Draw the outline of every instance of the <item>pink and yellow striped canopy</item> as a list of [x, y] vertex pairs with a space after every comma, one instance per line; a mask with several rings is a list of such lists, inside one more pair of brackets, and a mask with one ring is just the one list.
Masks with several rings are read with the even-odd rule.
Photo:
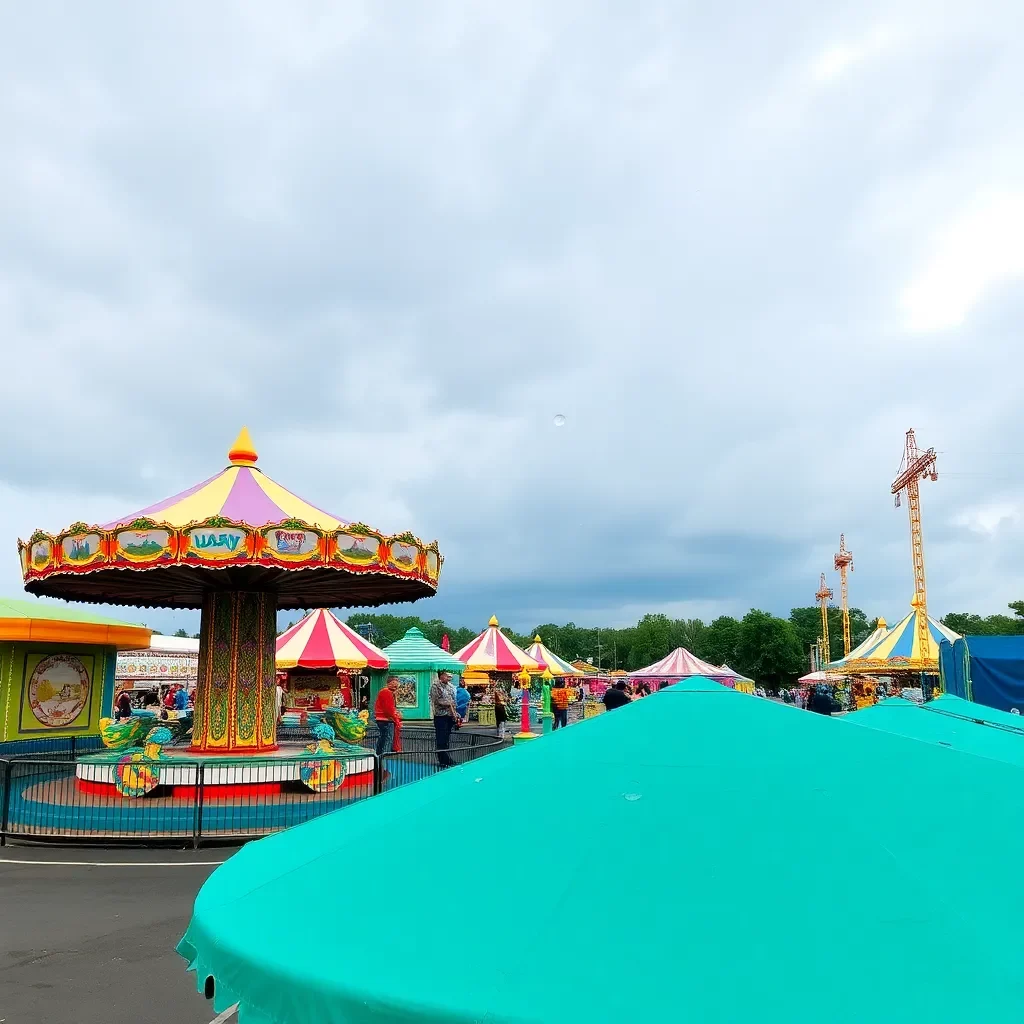
[[286, 489], [255, 468], [257, 457], [248, 431], [244, 427], [228, 455], [230, 465], [218, 474], [180, 493], [103, 525], [103, 530], [113, 530], [145, 517], [180, 528], [218, 516], [257, 528], [294, 519], [328, 532], [342, 528], [349, 523], [320, 509]]
[[386, 669], [389, 663], [386, 654], [332, 614], [329, 610], [319, 609], [310, 613], [280, 636], [276, 645], [276, 664], [278, 669], [362, 669], [367, 668]]
[[549, 649], [542, 641], [539, 635], [534, 638], [533, 644], [526, 650], [527, 654], [540, 664], [547, 667], [553, 677], [581, 677], [585, 675], [583, 671], [574, 667]]
[[524, 668], [529, 672], [542, 672], [545, 666], [537, 661], [511, 641], [506, 635], [501, 632], [497, 618], [492, 616], [487, 628], [477, 637], [455, 654], [455, 657], [466, 665], [467, 674], [485, 675], [491, 672], [505, 672], [518, 673]]

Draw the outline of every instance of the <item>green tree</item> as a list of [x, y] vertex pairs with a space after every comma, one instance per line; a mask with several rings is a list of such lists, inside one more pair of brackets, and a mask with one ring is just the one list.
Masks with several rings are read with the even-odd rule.
[[178, 628], [173, 635], [178, 638], [188, 638], [189, 634], [184, 628]]
[[733, 667], [749, 675], [763, 686], [776, 692], [782, 687], [791, 685], [806, 667], [800, 639], [791, 622], [762, 611], [753, 609], [742, 619], [735, 653], [736, 663]]
[[728, 665], [739, 670], [737, 663], [737, 646], [740, 638], [741, 624], [737, 619], [729, 616], [719, 616], [701, 634], [700, 650], [693, 653], [698, 653], [701, 658], [716, 666]]

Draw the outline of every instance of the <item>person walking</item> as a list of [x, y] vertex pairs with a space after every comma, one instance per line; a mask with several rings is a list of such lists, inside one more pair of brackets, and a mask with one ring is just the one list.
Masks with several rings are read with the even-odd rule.
[[560, 727], [566, 727], [568, 724], [568, 707], [570, 700], [570, 692], [568, 688], [562, 686], [551, 689], [551, 707], [553, 712], [554, 718], [552, 729], [556, 730]]
[[396, 698], [399, 686], [398, 678], [390, 676], [378, 694], [374, 706], [374, 717], [378, 730], [378, 736], [374, 751], [379, 759], [388, 753], [401, 751], [401, 714], [397, 707]]
[[450, 753], [450, 741], [457, 715], [454, 690], [450, 682], [451, 674], [442, 670], [431, 685], [429, 695], [434, 723], [436, 747], [439, 766], [444, 769], [455, 765]]
[[504, 690], [497, 684], [494, 689], [494, 708], [497, 738], [501, 740], [505, 739], [505, 730], [507, 719], [507, 708]]

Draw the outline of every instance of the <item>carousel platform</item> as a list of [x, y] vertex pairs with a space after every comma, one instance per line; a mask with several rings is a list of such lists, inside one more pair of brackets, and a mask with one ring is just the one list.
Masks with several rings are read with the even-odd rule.
[[[282, 743], [275, 750], [256, 755], [202, 754], [183, 748], [165, 747], [157, 761], [139, 759], [138, 764], [154, 775], [152, 790], [160, 790], [163, 795], [192, 798], [201, 783], [206, 800], [287, 793], [302, 789], [310, 764], [343, 761], [345, 768], [342, 788], [363, 787], [372, 784], [374, 764], [373, 754], [365, 748], [339, 743], [331, 751], [311, 751], [302, 743]], [[135, 751], [105, 750], [77, 757], [75, 769], [76, 786], [80, 792], [102, 795], [118, 795], [118, 771], [130, 762]]]

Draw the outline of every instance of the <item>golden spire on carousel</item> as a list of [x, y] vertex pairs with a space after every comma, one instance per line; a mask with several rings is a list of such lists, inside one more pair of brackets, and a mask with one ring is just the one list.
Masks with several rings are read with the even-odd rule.
[[258, 455], [247, 427], [243, 425], [232, 447], [228, 453], [228, 458], [231, 465], [240, 466], [254, 466], [258, 459]]

